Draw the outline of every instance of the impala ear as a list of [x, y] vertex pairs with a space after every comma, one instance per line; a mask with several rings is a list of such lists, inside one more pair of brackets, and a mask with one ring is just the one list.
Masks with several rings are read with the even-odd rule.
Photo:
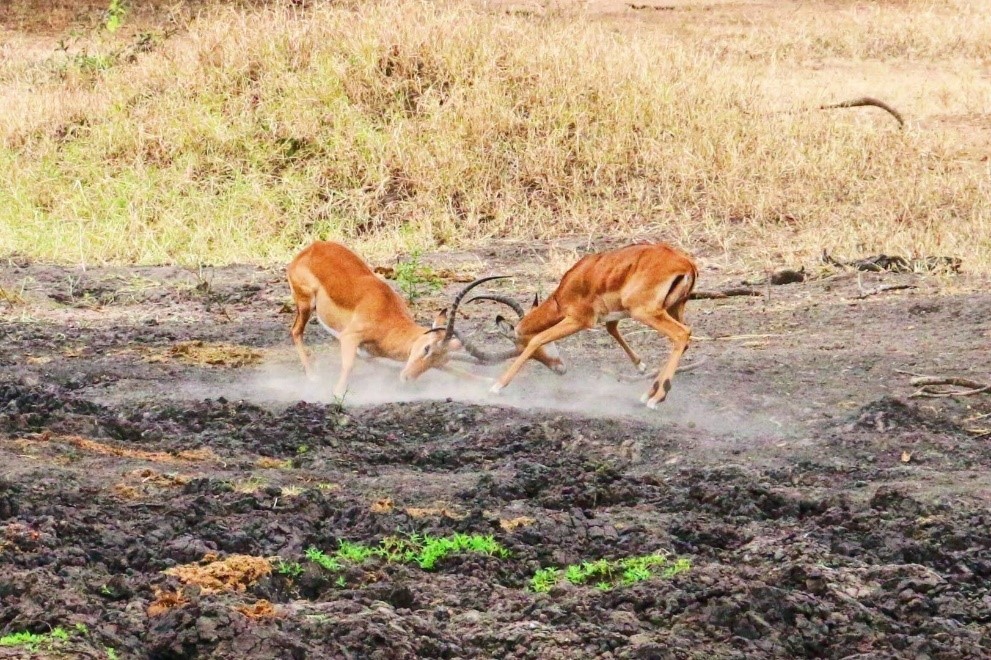
[[446, 327], [448, 320], [448, 309], [444, 308], [438, 312], [433, 322], [432, 329], [434, 330], [447, 328]]
[[495, 320], [497, 327], [501, 334], [509, 338], [515, 338], [515, 327], [506, 319], [502, 315], [498, 315]]

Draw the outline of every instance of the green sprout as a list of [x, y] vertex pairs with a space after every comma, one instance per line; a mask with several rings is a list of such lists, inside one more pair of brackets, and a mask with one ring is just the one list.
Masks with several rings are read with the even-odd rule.
[[560, 568], [548, 567], [539, 569], [531, 579], [530, 590], [539, 593], [546, 593], [557, 584], [562, 576], [569, 582], [576, 585], [593, 584], [597, 589], [607, 590], [617, 586], [628, 586], [654, 577], [656, 569], [660, 569], [661, 577], [668, 578], [692, 568], [688, 558], [679, 558], [672, 562], [666, 555], [658, 553], [648, 555], [632, 557], [614, 561], [603, 559], [566, 566], [563, 572]]

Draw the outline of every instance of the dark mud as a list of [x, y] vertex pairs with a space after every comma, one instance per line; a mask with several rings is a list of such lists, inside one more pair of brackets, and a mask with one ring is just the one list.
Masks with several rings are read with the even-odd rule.
[[[206, 285], [197, 274], [171, 269], [73, 273], [26, 264], [1, 271], [8, 286], [30, 277], [23, 308], [10, 307], [0, 326], [0, 635], [68, 629], [69, 639], [32, 650], [0, 646], [0, 657], [241, 658], [794, 658], [991, 658], [991, 514], [988, 507], [989, 438], [979, 433], [987, 400], [909, 400], [911, 389], [896, 369], [949, 371], [975, 378], [991, 300], [985, 295], [940, 296], [927, 292], [865, 303], [808, 304], [809, 285], [781, 287], [776, 306], [760, 311], [750, 301], [698, 304], [691, 315], [709, 364], [694, 377], [677, 379], [669, 404], [689, 409], [695, 397], [781, 422], [780, 433], [715, 434], [703, 418], [688, 424], [632, 411], [606, 416], [439, 400], [367, 406], [229, 399], [209, 393], [257, 368], [194, 365], [166, 352], [176, 342], [199, 339], [282, 351], [287, 345], [281, 273], [227, 268]], [[491, 534], [512, 553], [507, 559], [467, 554], [444, 559], [435, 570], [378, 561], [330, 573], [303, 557], [311, 545], [332, 551], [341, 539], [371, 544], [405, 532]], [[541, 595], [527, 589], [537, 568], [656, 552], [688, 557], [690, 571], [609, 590], [563, 583]], [[168, 569], [242, 556], [266, 559], [274, 570], [240, 589], [216, 591], [184, 583]], [[575, 340], [583, 360], [622, 365], [617, 349], [597, 334]], [[300, 571], [279, 572], [280, 562], [299, 562]], [[737, 341], [715, 337], [768, 335]], [[898, 328], [898, 342], [883, 341]]]

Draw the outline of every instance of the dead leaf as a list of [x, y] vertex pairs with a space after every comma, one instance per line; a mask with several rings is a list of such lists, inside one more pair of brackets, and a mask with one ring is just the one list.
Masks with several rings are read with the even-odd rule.
[[903, 451], [901, 455], [901, 462], [906, 463], [910, 462], [912, 458], [912, 453], [907, 451]]

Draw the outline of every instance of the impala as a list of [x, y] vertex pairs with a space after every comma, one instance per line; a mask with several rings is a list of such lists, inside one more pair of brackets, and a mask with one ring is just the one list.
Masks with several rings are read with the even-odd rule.
[[640, 244], [585, 256], [564, 275], [554, 292], [541, 303], [536, 297], [531, 308], [525, 315], [516, 300], [496, 295], [477, 295], [470, 300], [491, 300], [509, 305], [520, 319], [514, 326], [501, 316], [497, 317], [497, 325], [515, 342], [515, 348], [496, 354], [485, 352], [464, 340], [464, 348], [481, 362], [491, 363], [516, 358], [491, 388], [492, 393], [498, 393], [512, 381], [527, 360], [541, 353], [540, 361], [560, 373], [566, 370], [551, 343], [601, 323], [639, 370], [645, 373], [646, 365], [620, 334], [618, 324], [621, 319], [632, 318], [652, 328], [668, 338], [672, 345], [671, 354], [640, 401], [653, 410], [666, 397], [681, 357], [689, 345], [692, 330], [684, 324], [684, 307], [697, 281], [698, 271], [691, 258], [666, 244]]
[[479, 284], [507, 276], [493, 276], [477, 279], [466, 286], [454, 299], [450, 312], [441, 309], [430, 328], [418, 325], [400, 295], [374, 273], [360, 257], [340, 243], [317, 241], [306, 248], [288, 265], [287, 274], [296, 310], [291, 336], [307, 376], [313, 377], [303, 341], [305, 328], [314, 310], [320, 324], [340, 342], [341, 371], [333, 392], [336, 397], [344, 397], [356, 356], [381, 357], [406, 363], [399, 376], [402, 381], [414, 380], [432, 367], [465, 376], [471, 376], [446, 364], [463, 345], [454, 328], [457, 309], [464, 295]]

